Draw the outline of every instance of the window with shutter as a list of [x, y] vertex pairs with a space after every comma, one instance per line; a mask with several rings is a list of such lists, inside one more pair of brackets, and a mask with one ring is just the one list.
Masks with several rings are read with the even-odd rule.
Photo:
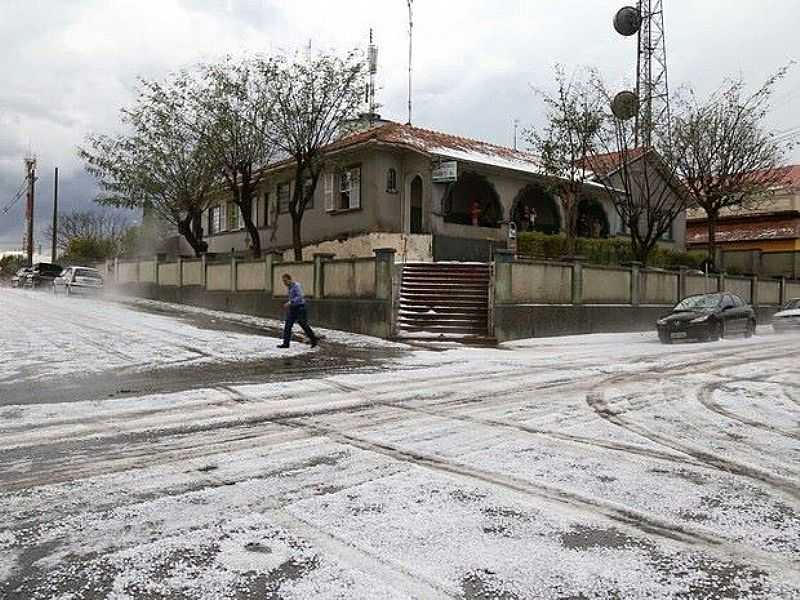
[[263, 224], [266, 228], [272, 226], [273, 222], [273, 208], [271, 205], [269, 192], [264, 192], [263, 211]]
[[341, 210], [355, 209], [360, 208], [361, 204], [360, 193], [360, 166], [342, 171], [339, 177], [339, 197], [338, 208]]
[[350, 186], [349, 209], [356, 209], [361, 207], [360, 191], [361, 187], [360, 176], [360, 168], [350, 169]]
[[328, 173], [324, 175], [324, 189], [325, 205], [326, 211], [332, 211], [336, 210], [335, 197], [333, 192], [334, 188], [334, 173]]
[[277, 191], [278, 213], [281, 214], [289, 212], [289, 206], [291, 199], [290, 186], [290, 182], [278, 184]]

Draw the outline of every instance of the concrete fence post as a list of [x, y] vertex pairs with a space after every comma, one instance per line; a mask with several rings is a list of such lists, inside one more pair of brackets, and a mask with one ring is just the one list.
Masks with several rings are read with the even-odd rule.
[[271, 295], [274, 291], [273, 286], [273, 276], [275, 265], [282, 262], [282, 254], [275, 251], [271, 251], [266, 254], [265, 259], [266, 270], [265, 277], [265, 292]]
[[499, 304], [510, 303], [512, 296], [512, 284], [514, 253], [512, 250], [504, 249], [496, 249], [494, 255], [494, 295], [495, 304]]
[[183, 256], [178, 256], [177, 261], [177, 287], [182, 289], [183, 285]]
[[160, 286], [159, 264], [160, 262], [160, 255], [156, 255], [154, 259], [154, 277], [156, 287]]
[[641, 302], [641, 278], [642, 274], [641, 270], [643, 264], [635, 261], [630, 263], [630, 273], [631, 277], [630, 282], [630, 297], [632, 306], [639, 306]]
[[572, 265], [572, 279], [571, 300], [573, 305], [583, 305], [583, 265], [579, 262], [574, 262]]
[[204, 290], [208, 289], [207, 288], [207, 275], [208, 257], [204, 252], [201, 257], [201, 284]]
[[787, 292], [787, 279], [784, 275], [779, 278], [780, 293], [779, 294], [779, 302], [780, 306], [784, 306], [789, 299]]
[[726, 282], [725, 280], [726, 276], [725, 272], [723, 272], [718, 274], [716, 278], [717, 282], [717, 292], [722, 292], [726, 291]]
[[314, 275], [314, 298], [323, 298], [325, 295], [324, 263], [334, 258], [336, 254], [330, 253], [313, 253]]
[[751, 294], [750, 303], [753, 307], [757, 309], [760, 305], [759, 288], [759, 277], [756, 275], [751, 275]]
[[119, 259], [120, 258], [116, 257], [113, 260], [113, 281], [115, 284], [119, 284]]
[[676, 303], [682, 299], [686, 297], [687, 293], [688, 283], [688, 269], [684, 266], [679, 267], [678, 280], [678, 298], [676, 299]]
[[392, 301], [392, 272], [396, 253], [396, 249], [392, 248], [380, 248], [373, 250], [376, 258], [375, 273], [375, 284], [376, 298]]
[[760, 275], [762, 272], [762, 254], [760, 250], [752, 250], [750, 254], [750, 273], [754, 275]]
[[237, 260], [235, 254], [232, 253], [230, 261], [230, 292], [237, 292]]

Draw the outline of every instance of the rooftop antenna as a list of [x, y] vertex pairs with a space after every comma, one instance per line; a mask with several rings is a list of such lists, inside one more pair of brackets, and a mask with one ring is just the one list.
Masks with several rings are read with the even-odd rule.
[[412, 10], [413, 0], [407, 0], [409, 21], [408, 38], [409, 38], [408, 59], [408, 125], [412, 125], [412, 66], [413, 30], [413, 8]]
[[515, 151], [518, 149], [517, 144], [517, 135], [519, 123], [519, 119], [515, 118], [513, 121], [513, 129], [514, 133], [513, 138], [513, 147]]
[[378, 47], [374, 44], [373, 31], [370, 27], [370, 34], [368, 50], [368, 60], [369, 82], [368, 96], [369, 108], [369, 122], [372, 126], [377, 118], [377, 106], [375, 98], [376, 92], [376, 81], [378, 54]]

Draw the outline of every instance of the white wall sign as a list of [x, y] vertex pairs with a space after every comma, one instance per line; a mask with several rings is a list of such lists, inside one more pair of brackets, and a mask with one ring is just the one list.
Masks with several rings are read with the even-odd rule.
[[457, 181], [457, 161], [443, 161], [434, 165], [432, 173], [432, 181], [435, 183], [447, 183]]

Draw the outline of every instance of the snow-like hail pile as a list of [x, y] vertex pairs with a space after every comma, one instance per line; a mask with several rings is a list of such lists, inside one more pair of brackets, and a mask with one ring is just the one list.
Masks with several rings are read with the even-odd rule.
[[0, 406], [0, 597], [43, 598], [342, 598], [585, 599], [800, 598], [800, 380], [800, 335], [761, 334], [709, 344], [660, 345], [654, 333], [582, 336], [522, 341], [492, 349], [410, 351], [379, 371], [230, 384], [223, 387], [71, 402]]
[[308, 346], [295, 344], [288, 350], [275, 348], [280, 339], [263, 335], [203, 329], [171, 317], [132, 310], [115, 303], [84, 297], [53, 296], [43, 292], [0, 288], [0, 382], [16, 382], [65, 375], [100, 372], [113, 369], [142, 370], [170, 366], [188, 366], [219, 362], [258, 360], [278, 356], [294, 355], [308, 350]]

